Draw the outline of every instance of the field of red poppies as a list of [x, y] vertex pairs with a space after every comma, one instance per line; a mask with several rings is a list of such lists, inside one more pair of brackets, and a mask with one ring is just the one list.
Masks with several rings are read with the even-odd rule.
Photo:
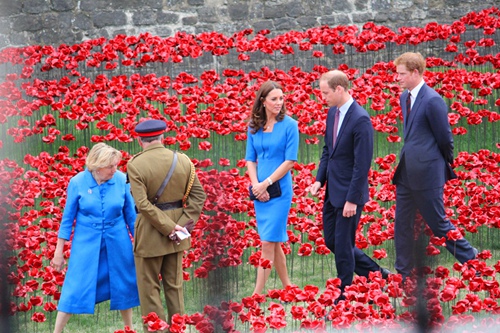
[[[404, 27], [395, 31], [380, 25], [321, 27], [269, 37], [270, 31], [243, 30], [229, 36], [212, 31], [195, 35], [179, 32], [172, 37], [162, 38], [145, 33], [138, 36], [119, 35], [111, 39], [100, 38], [73, 45], [12, 47], [0, 51], [0, 207], [2, 243], [9, 291], [11, 298], [9, 311], [18, 324], [29, 320], [47, 327], [52, 320], [64, 277], [50, 267], [69, 179], [83, 169], [88, 148], [95, 142], [107, 142], [123, 151], [122, 170], [138, 148], [131, 133], [136, 123], [145, 118], [165, 119], [168, 132], [164, 145], [186, 152], [192, 158], [208, 197], [202, 217], [193, 233], [193, 246], [184, 259], [186, 285], [201, 284], [225, 270], [232, 272], [232, 285], [253, 284], [253, 276], [243, 276], [248, 266], [269, 265], [261, 261], [252, 201], [247, 199], [249, 182], [243, 161], [248, 114], [256, 91], [262, 82], [271, 79], [283, 84], [289, 114], [298, 120], [301, 137], [299, 160], [293, 168], [294, 196], [288, 231], [290, 239], [285, 248], [289, 259], [298, 256], [312, 266], [323, 265], [325, 256], [333, 260], [322, 238], [321, 202], [306, 193], [314, 178], [325, 128], [326, 108], [318, 98], [318, 76], [332, 68], [340, 68], [350, 75], [353, 97], [370, 112], [376, 132], [375, 160], [369, 176], [371, 199], [365, 207], [357, 236], [357, 245], [390, 268], [394, 266], [393, 234], [395, 187], [390, 183], [401, 144], [400, 89], [392, 60], [404, 51], [419, 51], [427, 57], [426, 82], [444, 96], [450, 107], [449, 119], [456, 142], [454, 166], [459, 178], [448, 183], [444, 191], [448, 217], [458, 229], [447, 236], [455, 239], [466, 236], [481, 250], [479, 258], [464, 265], [454, 263], [443, 247], [444, 241], [426, 231], [429, 262], [424, 297], [429, 315], [428, 326], [447, 332], [460, 324], [471, 323], [478, 332], [500, 324], [499, 248], [500, 208], [500, 112], [500, 9], [494, 8], [468, 14], [451, 24], [430, 23], [422, 27]], [[175, 317], [169, 331], [222, 331], [311, 330], [322, 331], [334, 328], [365, 330], [369, 328], [411, 330], [416, 317], [416, 285], [402, 285], [398, 274], [386, 281], [376, 274], [369, 279], [357, 277], [347, 293], [347, 301], [334, 305], [339, 283], [332, 274], [319, 283], [305, 282], [287, 290], [269, 289], [267, 295], [242, 295], [236, 291], [223, 301], [207, 304], [197, 312]], [[144, 319], [154, 331], [166, 327], [153, 313]]]

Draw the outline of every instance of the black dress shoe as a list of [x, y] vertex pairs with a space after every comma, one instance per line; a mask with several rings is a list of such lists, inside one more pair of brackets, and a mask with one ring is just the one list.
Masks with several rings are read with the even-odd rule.
[[380, 271], [383, 279], [388, 279], [388, 278], [391, 273], [392, 272], [387, 269], [388, 268], [382, 268], [381, 266]]
[[345, 300], [345, 297], [342, 293], [336, 300], [335, 298], [334, 305], [336, 305], [341, 301]]

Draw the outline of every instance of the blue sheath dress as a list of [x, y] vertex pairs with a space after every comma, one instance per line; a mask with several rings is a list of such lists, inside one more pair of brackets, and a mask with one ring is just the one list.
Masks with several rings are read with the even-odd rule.
[[[262, 129], [252, 135], [249, 127], [245, 159], [246, 161], [257, 162], [257, 175], [259, 182], [266, 179], [286, 160], [296, 161], [298, 151], [299, 135], [297, 122], [289, 116], [285, 116], [283, 120], [275, 124], [272, 132], [265, 133]], [[271, 199], [267, 202], [254, 201], [254, 205], [256, 213], [257, 227], [259, 235], [262, 241], [277, 242], [285, 242], [288, 240], [287, 229], [287, 222], [293, 194], [291, 172], [282, 177], [279, 181], [281, 187], [282, 195], [279, 197]]]

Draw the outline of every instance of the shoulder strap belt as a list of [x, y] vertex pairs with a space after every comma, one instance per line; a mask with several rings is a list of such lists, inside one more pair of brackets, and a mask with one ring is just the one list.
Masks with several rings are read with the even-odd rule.
[[166, 177], [158, 190], [152, 202], [153, 204], [157, 204], [156, 203], [163, 192], [170, 179], [172, 175], [174, 170], [177, 163], [177, 154], [175, 150], [174, 152], [173, 161], [171, 166], [168, 172]]

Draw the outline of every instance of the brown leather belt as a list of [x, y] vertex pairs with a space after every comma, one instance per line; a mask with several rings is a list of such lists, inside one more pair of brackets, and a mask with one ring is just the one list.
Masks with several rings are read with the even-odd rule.
[[170, 202], [160, 203], [156, 203], [155, 206], [164, 211], [176, 209], [181, 208], [183, 207], [182, 200], [178, 200], [180, 201]]

